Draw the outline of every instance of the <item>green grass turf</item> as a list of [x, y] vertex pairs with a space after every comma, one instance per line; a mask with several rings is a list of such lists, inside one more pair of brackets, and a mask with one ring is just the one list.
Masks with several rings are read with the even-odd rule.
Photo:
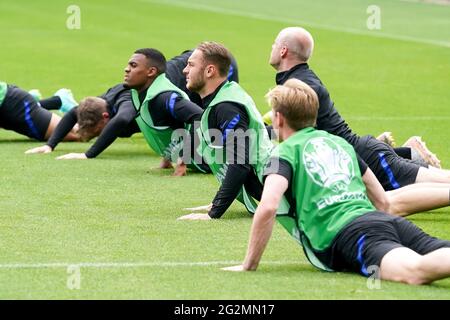
[[[0, 130], [0, 253], [0, 298], [55, 298], [249, 299], [449, 299], [450, 280], [439, 281], [430, 286], [415, 287], [383, 282], [381, 289], [368, 290], [365, 277], [343, 273], [322, 273], [309, 265], [299, 247], [278, 224], [257, 272], [240, 274], [222, 272], [220, 267], [242, 260], [245, 253], [251, 220], [240, 204], [234, 204], [222, 221], [177, 222], [183, 207], [207, 204], [215, 194], [217, 183], [213, 177], [195, 174], [179, 179], [170, 177], [170, 170], [156, 170], [159, 160], [149, 149], [141, 136], [118, 140], [97, 159], [86, 161], [55, 161], [54, 157], [70, 152], [84, 152], [90, 144], [62, 143], [53, 154], [29, 156], [22, 154], [27, 149], [41, 144], [13, 133]], [[27, 89], [38, 88], [47, 96], [61, 87], [70, 87], [78, 99], [84, 96], [101, 94], [109, 87], [121, 81], [124, 67], [133, 50], [142, 47], [157, 47], [170, 57], [205, 40], [216, 40], [228, 46], [238, 60], [241, 83], [254, 98], [262, 112], [269, 110], [262, 96], [274, 85], [274, 72], [267, 63], [273, 39], [282, 27], [300, 23], [311, 31], [316, 40], [316, 50], [310, 64], [328, 87], [339, 110], [358, 134], [375, 134], [387, 130], [393, 131], [399, 144], [412, 135], [423, 135], [430, 148], [438, 154], [444, 166], [449, 168], [450, 82], [449, 36], [450, 7], [400, 1], [378, 1], [382, 11], [382, 31], [365, 30], [367, 1], [315, 1], [312, 5], [306, 1], [199, 1], [76, 1], [81, 9], [81, 30], [66, 30], [65, 25], [69, 1], [32, 1], [0, 2], [0, 78]], [[6, 264], [101, 263], [146, 263], [139, 267], [81, 267], [81, 290], [69, 290], [66, 284], [69, 275], [65, 267], [43, 268], [4, 268]], [[409, 218], [426, 231], [439, 237], [450, 238], [450, 209], [446, 208], [413, 216]], [[220, 262], [207, 265], [188, 265], [197, 262]]]

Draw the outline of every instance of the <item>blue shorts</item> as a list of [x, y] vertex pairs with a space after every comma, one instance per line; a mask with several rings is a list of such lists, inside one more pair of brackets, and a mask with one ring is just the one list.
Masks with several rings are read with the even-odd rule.
[[450, 241], [443, 240], [432, 237], [424, 232], [410, 221], [403, 218], [387, 214], [382, 212], [374, 211], [363, 215], [357, 218], [347, 225], [335, 238], [332, 245], [326, 253], [318, 255], [323, 262], [335, 271], [346, 270], [357, 272], [368, 277], [368, 267], [373, 266], [380, 267], [383, 257], [390, 251], [396, 248], [402, 247], [406, 247], [416, 252], [421, 255], [424, 255], [441, 248], [450, 248]]
[[45, 141], [45, 135], [51, 120], [52, 114], [51, 112], [41, 107], [29, 93], [15, 86], [8, 85], [6, 96], [0, 108], [0, 127], [5, 129], [14, 131], [25, 136], [42, 141]]

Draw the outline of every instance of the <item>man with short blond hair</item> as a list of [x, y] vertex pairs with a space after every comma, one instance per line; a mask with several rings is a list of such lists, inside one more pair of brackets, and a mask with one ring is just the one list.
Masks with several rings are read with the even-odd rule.
[[219, 75], [223, 77], [227, 76], [231, 62], [231, 56], [230, 52], [226, 48], [219, 44], [214, 42], [203, 42], [195, 49], [203, 52], [203, 58], [206, 62], [217, 66], [218, 68]]
[[[266, 178], [262, 197], [254, 217], [246, 256], [242, 265], [224, 268], [229, 271], [245, 271], [256, 270], [272, 232], [277, 209], [284, 194], [294, 209], [289, 214], [276, 216], [280, 223], [303, 247], [308, 260], [317, 268], [328, 271], [341, 271], [348, 270], [369, 276], [378, 271], [381, 279], [412, 284], [425, 284], [450, 276], [450, 241], [433, 238], [405, 219], [377, 211], [369, 199], [370, 194], [383, 193], [382, 189], [365, 191], [372, 186], [364, 184], [354, 148], [342, 138], [314, 128], [315, 120], [319, 106], [317, 94], [304, 83], [295, 79], [290, 79], [282, 86], [278, 86], [269, 92], [267, 96], [273, 112], [273, 123], [282, 142], [273, 153], [271, 161], [264, 174]], [[298, 118], [298, 114], [304, 115], [304, 119]]]

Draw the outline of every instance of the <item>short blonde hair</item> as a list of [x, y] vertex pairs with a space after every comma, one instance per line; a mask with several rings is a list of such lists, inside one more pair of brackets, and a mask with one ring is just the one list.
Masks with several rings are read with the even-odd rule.
[[297, 131], [307, 127], [316, 126], [319, 104], [317, 95], [313, 89], [305, 83], [296, 79], [290, 79], [282, 85], [277, 86], [268, 92], [266, 95], [269, 105], [273, 108], [274, 112], [278, 112], [285, 117], [288, 125], [293, 129]]
[[214, 65], [218, 68], [220, 76], [227, 76], [230, 67], [231, 61], [231, 55], [228, 49], [219, 43], [206, 41], [199, 44], [196, 49], [203, 53], [203, 57], [205, 61]]

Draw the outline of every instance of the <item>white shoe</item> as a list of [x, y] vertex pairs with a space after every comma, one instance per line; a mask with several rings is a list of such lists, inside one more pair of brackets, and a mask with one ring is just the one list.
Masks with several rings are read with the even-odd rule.
[[403, 147], [408, 147], [412, 148], [418, 152], [425, 162], [429, 165], [437, 168], [441, 168], [440, 160], [438, 159], [436, 155], [429, 150], [426, 146], [425, 142], [418, 136], [412, 136], [404, 143]]
[[29, 94], [32, 95], [36, 102], [37, 101], [42, 100], [42, 95], [40, 91], [38, 90], [40, 89], [33, 89], [29, 91]]
[[392, 132], [383, 132], [383, 133], [376, 138], [376, 139], [385, 143], [391, 146], [391, 147], [395, 147], [396, 145], [395, 140], [392, 134]]
[[59, 96], [61, 100], [62, 104], [59, 110], [60, 111], [64, 113], [68, 112], [69, 111], [73, 108], [78, 105], [78, 104], [74, 98], [72, 91], [70, 89], [62, 88], [57, 91], [54, 95], [55, 96]]

